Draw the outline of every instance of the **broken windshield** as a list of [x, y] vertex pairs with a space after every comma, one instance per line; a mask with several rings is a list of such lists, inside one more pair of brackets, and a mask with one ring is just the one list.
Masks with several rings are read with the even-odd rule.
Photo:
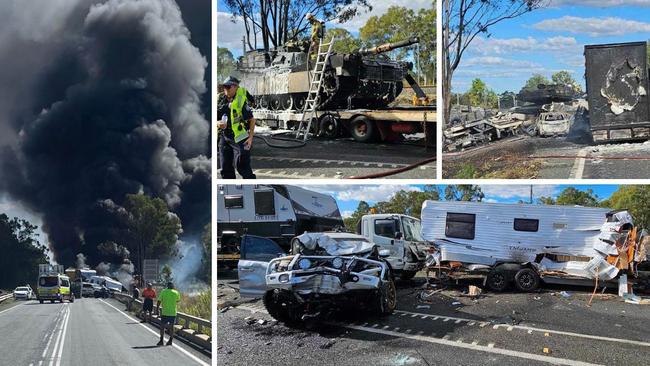
[[421, 235], [421, 224], [420, 220], [408, 217], [402, 217], [402, 221], [404, 233], [404, 240], [410, 241], [423, 242], [424, 240]]

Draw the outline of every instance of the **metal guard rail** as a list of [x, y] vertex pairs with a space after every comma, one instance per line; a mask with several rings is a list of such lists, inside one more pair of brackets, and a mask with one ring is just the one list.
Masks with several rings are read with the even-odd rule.
[[[175, 326], [175, 335], [198, 345], [209, 351], [212, 349], [212, 337], [204, 333], [205, 329], [212, 330], [211, 321], [200, 318], [187, 314], [179, 312], [177, 314], [177, 323]], [[126, 303], [133, 298], [129, 295], [118, 293], [114, 293], [112, 296], [122, 303]], [[152, 315], [151, 322], [159, 327], [160, 325], [160, 319], [159, 315]], [[143, 304], [142, 300], [135, 300], [136, 307], [141, 309]], [[196, 325], [196, 330], [191, 328], [192, 323]], [[140, 317], [140, 313], [136, 316]]]

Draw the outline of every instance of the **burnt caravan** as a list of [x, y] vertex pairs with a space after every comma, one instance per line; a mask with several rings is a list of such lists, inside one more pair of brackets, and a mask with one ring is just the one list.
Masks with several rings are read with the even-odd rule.
[[618, 140], [634, 140], [650, 138], [650, 102], [648, 94], [649, 82], [648, 73], [647, 42], [634, 42], [624, 43], [585, 46], [586, 73], [585, 77], [588, 95], [589, 111], [589, 117], [593, 140], [599, 142]]
[[435, 251], [428, 259], [428, 263], [434, 274], [441, 273], [453, 279], [482, 278], [486, 286], [493, 290], [501, 291], [513, 284], [521, 291], [534, 291], [542, 281], [549, 283], [593, 284], [595, 277], [608, 282], [623, 273], [634, 273], [638, 264], [646, 261], [646, 250], [649, 243], [646, 233], [635, 228], [632, 216], [625, 210], [613, 211], [603, 208], [568, 206], [468, 202], [449, 202], [427, 201], [422, 206], [422, 237], [433, 244]]
[[273, 240], [286, 250], [292, 238], [307, 231], [314, 232], [329, 231], [344, 225], [338, 206], [334, 198], [328, 195], [293, 186], [279, 185], [219, 185], [217, 197], [217, 232], [218, 252], [225, 254], [238, 254], [241, 237], [246, 234], [268, 238]]

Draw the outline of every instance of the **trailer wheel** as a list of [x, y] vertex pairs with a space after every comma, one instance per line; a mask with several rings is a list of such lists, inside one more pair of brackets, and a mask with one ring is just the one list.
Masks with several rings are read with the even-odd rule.
[[351, 134], [353, 138], [357, 141], [362, 142], [369, 142], [373, 140], [375, 136], [376, 130], [375, 122], [371, 120], [364, 116], [357, 116], [351, 123]]
[[515, 285], [517, 289], [523, 292], [531, 292], [535, 290], [539, 287], [540, 280], [538, 274], [533, 270], [529, 268], [523, 268], [516, 273], [515, 278]]
[[508, 282], [507, 277], [505, 272], [497, 270], [492, 270], [487, 277], [487, 285], [489, 289], [496, 292], [500, 292], [505, 290], [508, 286]]
[[339, 136], [339, 125], [337, 120], [332, 114], [327, 114], [320, 118], [319, 127], [320, 135], [324, 136], [328, 138], [335, 138]]

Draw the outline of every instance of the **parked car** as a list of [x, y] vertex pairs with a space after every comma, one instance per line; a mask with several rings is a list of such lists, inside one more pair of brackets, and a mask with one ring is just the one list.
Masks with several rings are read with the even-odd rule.
[[18, 300], [22, 299], [27, 300], [31, 299], [33, 296], [33, 292], [30, 286], [22, 286], [14, 289], [13, 294], [14, 300]]
[[332, 232], [323, 233], [306, 233], [291, 239], [291, 255], [287, 256], [275, 242], [266, 238], [246, 235], [242, 238], [241, 249], [241, 258], [238, 264], [241, 297], [262, 297], [264, 305], [272, 317], [289, 325], [326, 318], [335, 311], [351, 308], [357, 311], [361, 308], [379, 315], [391, 314], [396, 307], [396, 289], [389, 263], [384, 258], [391, 254], [386, 250], [382, 250], [362, 236], [348, 233]]

